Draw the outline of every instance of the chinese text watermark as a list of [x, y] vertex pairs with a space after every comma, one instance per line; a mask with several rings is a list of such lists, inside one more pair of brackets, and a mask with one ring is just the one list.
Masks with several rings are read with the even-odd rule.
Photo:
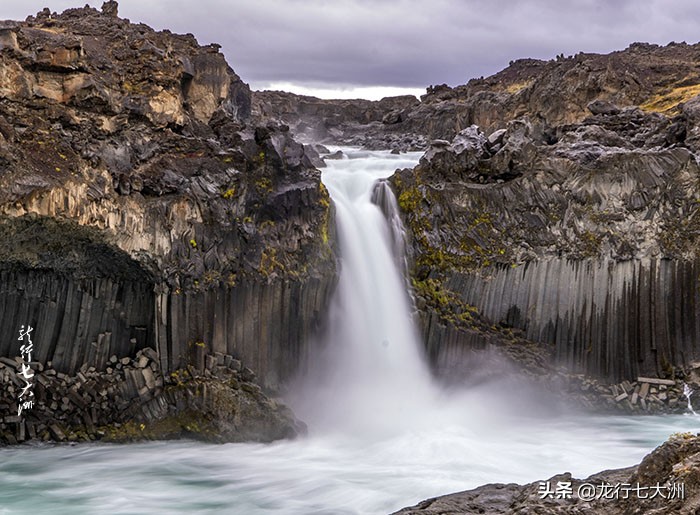
[[32, 327], [21, 325], [20, 334], [18, 340], [23, 342], [20, 348], [20, 352], [22, 357], [21, 369], [19, 376], [24, 380], [25, 384], [19, 395], [17, 416], [20, 416], [24, 410], [28, 410], [33, 408], [33, 400], [34, 396], [32, 379], [34, 375], [30, 365], [33, 348], [33, 344], [31, 338]]
[[[576, 496], [583, 501], [590, 501], [604, 499], [612, 500], [623, 499], [652, 499], [659, 498], [672, 500], [677, 499], [685, 499], [685, 487], [684, 483], [657, 484], [649, 486], [643, 486], [639, 484], [622, 483], [612, 484], [603, 482], [598, 484], [582, 483], [576, 489]], [[558, 481], [553, 485], [551, 481], [540, 481], [538, 489], [539, 499], [571, 499], [574, 495], [574, 489], [572, 482]]]

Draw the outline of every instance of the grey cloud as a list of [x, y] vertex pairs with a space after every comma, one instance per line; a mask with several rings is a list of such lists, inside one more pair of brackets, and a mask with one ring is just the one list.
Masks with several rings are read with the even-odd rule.
[[[121, 0], [119, 13], [135, 21], [142, 21], [157, 28], [170, 28], [177, 32], [193, 32], [202, 43], [219, 42], [232, 66], [245, 80], [254, 83], [281, 81], [302, 83], [372, 85], [418, 87], [445, 82], [452, 85], [464, 83], [470, 78], [493, 73], [506, 66], [508, 61], [522, 57], [551, 58], [560, 53], [605, 52], [624, 48], [634, 40], [665, 44], [673, 40], [695, 42], [700, 24], [700, 6], [693, 0], [583, 0], [568, 2], [557, 0], [434, 0], [429, 2], [418, 0], [377, 1], [361, 0], [175, 0], [166, 1]], [[0, 18], [23, 17], [40, 9], [50, 0], [3, 0]], [[63, 0], [50, 2], [53, 10], [60, 10], [72, 4]]]

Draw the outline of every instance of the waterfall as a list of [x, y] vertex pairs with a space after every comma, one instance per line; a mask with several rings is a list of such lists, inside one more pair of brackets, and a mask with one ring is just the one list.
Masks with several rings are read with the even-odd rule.
[[[382, 154], [382, 159], [377, 159], [377, 152], [350, 152], [349, 159], [331, 162], [323, 175], [323, 180], [335, 205], [341, 262], [338, 287], [330, 309], [328, 329], [323, 338], [323, 351], [311, 363], [305, 382], [302, 405], [294, 408], [311, 428], [334, 429], [357, 433], [383, 431], [420, 417], [418, 408], [431, 402], [433, 391], [430, 376], [411, 314], [410, 303], [404, 275], [405, 257], [402, 229], [395, 198], [386, 183], [374, 190], [378, 179], [389, 177], [397, 167], [413, 166], [417, 159]], [[374, 197], [394, 214], [388, 220]]]

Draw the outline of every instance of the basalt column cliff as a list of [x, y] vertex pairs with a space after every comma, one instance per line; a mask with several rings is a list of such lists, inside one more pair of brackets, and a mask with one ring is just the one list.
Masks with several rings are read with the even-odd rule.
[[698, 156], [698, 73], [695, 59], [700, 47], [682, 44], [665, 47], [637, 44], [624, 51], [604, 56], [583, 54], [550, 62], [520, 61], [495, 76], [458, 88], [432, 92], [433, 103], [451, 103], [471, 125], [434, 142], [417, 169], [396, 174], [393, 182], [414, 237], [415, 250], [414, 283], [424, 306], [423, 317], [426, 338], [434, 359], [451, 349], [484, 345], [484, 340], [475, 337], [471, 321], [474, 310], [491, 321], [497, 334], [519, 333], [531, 340], [552, 346], [556, 364], [612, 382], [644, 376], [673, 378], [681, 368], [687, 370], [700, 353], [698, 238], [698, 201], [700, 193]]
[[116, 17], [116, 2], [107, 2], [101, 11], [89, 8], [67, 10], [59, 16], [46, 10], [22, 22], [4, 22], [0, 28], [0, 228], [3, 243], [0, 256], [0, 354], [11, 359], [20, 354], [16, 331], [22, 324], [34, 327], [35, 360], [65, 374], [104, 370], [112, 356], [132, 356], [148, 346], [156, 351], [155, 364], [164, 375], [189, 366], [201, 371], [236, 361], [256, 373], [265, 385], [274, 389], [295, 370], [336, 281], [332, 213], [328, 195], [305, 147], [293, 140], [285, 126], [250, 127], [251, 91], [229, 67], [215, 45], [201, 47], [192, 36], [160, 32]]

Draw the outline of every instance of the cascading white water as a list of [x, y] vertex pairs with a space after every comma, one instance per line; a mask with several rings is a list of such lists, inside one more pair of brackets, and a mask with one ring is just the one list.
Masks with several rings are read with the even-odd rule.
[[[316, 431], [339, 429], [357, 434], [389, 430], [398, 424], [408, 422], [417, 412], [416, 407], [422, 407], [433, 400], [435, 394], [412, 320], [405, 280], [398, 265], [404, 258], [395, 253], [403, 251], [399, 216], [392, 216], [393, 228], [387, 221], [385, 213], [372, 201], [376, 180], [390, 176], [396, 168], [415, 165], [416, 156], [378, 159], [374, 153], [356, 151], [349, 154], [351, 158], [330, 163], [322, 178], [335, 205], [341, 260], [341, 269], [336, 295], [330, 308], [329, 325], [320, 359], [313, 359], [295, 409]], [[382, 191], [389, 208], [396, 212], [395, 200], [390, 190], [386, 188]]]

